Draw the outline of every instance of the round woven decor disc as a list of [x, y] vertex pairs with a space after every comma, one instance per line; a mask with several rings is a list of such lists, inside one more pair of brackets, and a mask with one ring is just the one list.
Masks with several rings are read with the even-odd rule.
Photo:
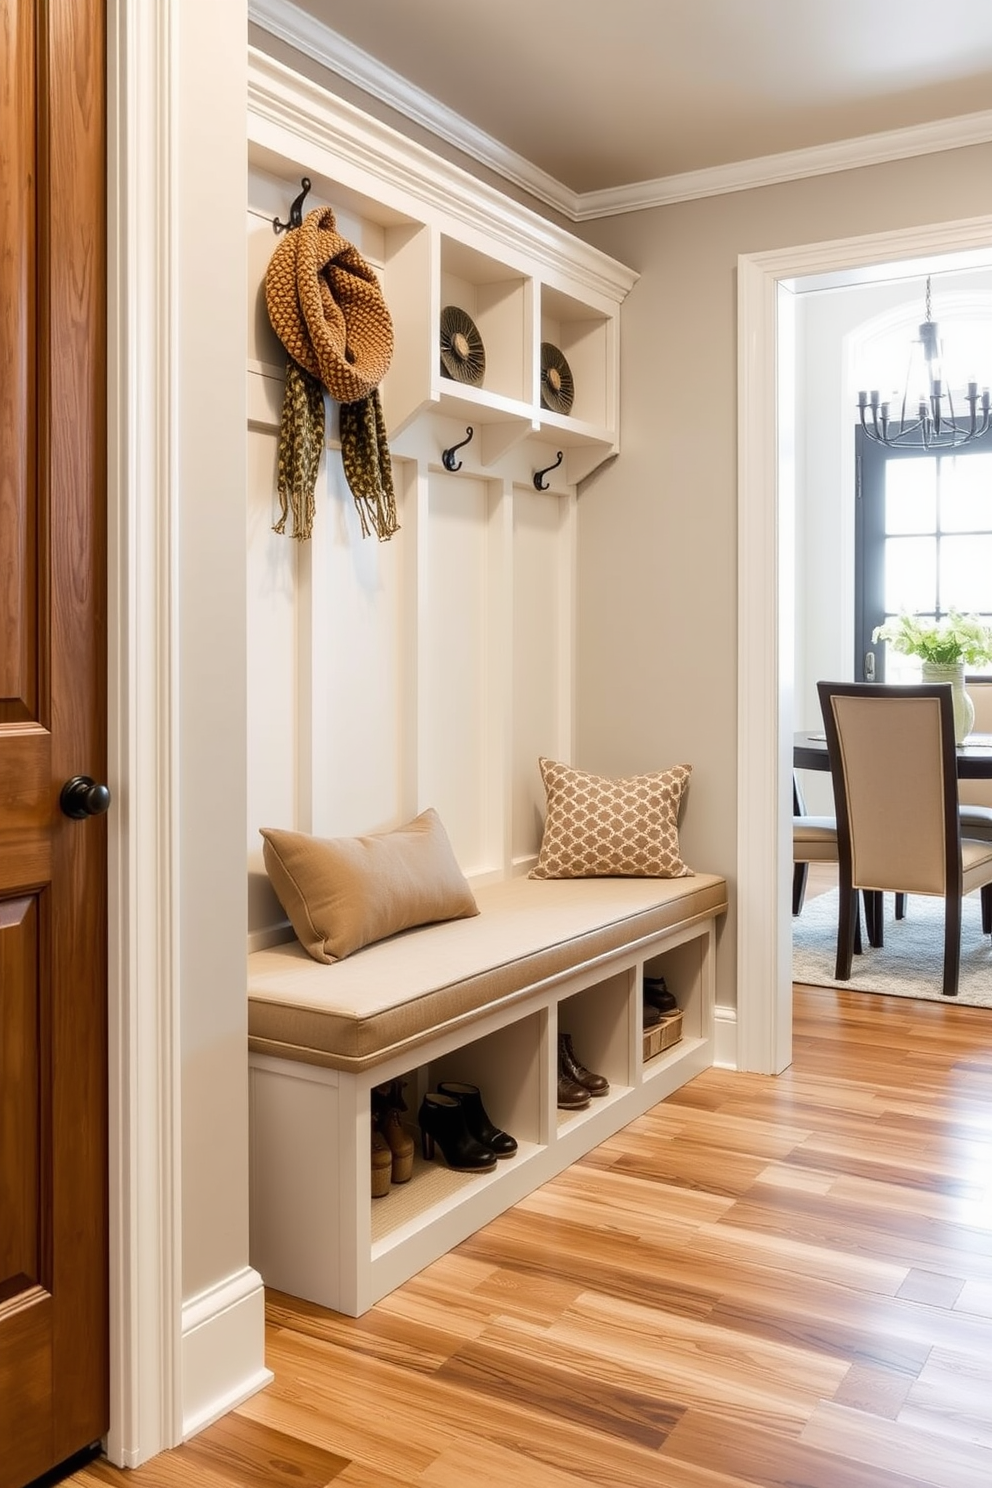
[[486, 366], [485, 348], [480, 333], [468, 313], [456, 306], [445, 306], [441, 312], [439, 333], [441, 371], [443, 375], [466, 385], [478, 387], [482, 385]]

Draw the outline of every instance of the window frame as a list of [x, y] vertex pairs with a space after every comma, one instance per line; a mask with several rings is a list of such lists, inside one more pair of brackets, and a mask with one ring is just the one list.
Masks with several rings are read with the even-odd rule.
[[[992, 432], [956, 449], [925, 449], [918, 447], [888, 447], [870, 438], [859, 424], [855, 428], [854, 620], [854, 679], [860, 681], [885, 682], [886, 644], [872, 642], [872, 631], [885, 620], [885, 502], [886, 472], [890, 462], [926, 458], [959, 458], [981, 453], [992, 454]], [[979, 613], [992, 624], [992, 580], [990, 576], [988, 606]], [[948, 613], [948, 606], [936, 604], [932, 613], [939, 619]], [[992, 497], [990, 493], [988, 533], [992, 534]], [[869, 676], [868, 654], [873, 656], [874, 674]]]

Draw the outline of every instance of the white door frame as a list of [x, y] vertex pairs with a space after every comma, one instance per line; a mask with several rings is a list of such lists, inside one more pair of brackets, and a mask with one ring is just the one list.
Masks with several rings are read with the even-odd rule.
[[108, 753], [115, 808], [108, 819], [110, 911], [109, 943], [110, 1417], [107, 1451], [114, 1464], [132, 1468], [182, 1439], [181, 1322], [182, 1301], [180, 1079], [177, 892], [176, 611], [176, 534], [178, 519], [178, 462], [175, 431], [177, 270], [174, 246], [177, 199], [175, 148], [177, 39], [176, 0], [146, 7], [135, 0], [109, 0], [108, 11]]
[[793, 380], [780, 356], [780, 300], [790, 281], [806, 276], [992, 246], [992, 216], [922, 226], [741, 256], [738, 261], [738, 938], [738, 1069], [777, 1074], [792, 1061], [791, 918], [792, 628], [793, 526], [788, 434]]

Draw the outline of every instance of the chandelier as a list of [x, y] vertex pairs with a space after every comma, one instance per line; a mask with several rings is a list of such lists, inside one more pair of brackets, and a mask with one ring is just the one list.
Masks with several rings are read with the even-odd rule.
[[944, 384], [941, 363], [941, 348], [937, 325], [931, 314], [931, 283], [929, 275], [926, 281], [926, 320], [919, 327], [919, 336], [912, 346], [906, 386], [897, 419], [891, 416], [889, 401], [880, 401], [878, 390], [858, 392], [858, 404], [861, 426], [868, 437], [877, 442], [894, 448], [954, 449], [984, 436], [990, 427], [990, 391], [986, 386], [980, 395], [976, 381], [969, 381], [964, 397], [969, 412], [956, 415], [952, 393]]

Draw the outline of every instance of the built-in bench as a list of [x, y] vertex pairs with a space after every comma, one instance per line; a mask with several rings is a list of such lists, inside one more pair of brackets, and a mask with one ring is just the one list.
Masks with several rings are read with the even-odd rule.
[[[726, 883], [713, 874], [674, 879], [509, 880], [475, 889], [480, 915], [422, 927], [369, 946], [330, 966], [313, 961], [295, 940], [248, 956], [251, 1150], [251, 1261], [268, 1285], [355, 1315], [713, 1062], [715, 921], [726, 910]], [[519, 1152], [490, 1173], [468, 1176], [416, 1157], [413, 1179], [374, 1201], [370, 1196], [371, 1093], [376, 1084], [404, 1079], [412, 1133], [422, 1094], [446, 1079], [478, 1084], [493, 1122], [516, 1137]], [[682, 1040], [651, 1059], [643, 1059], [641, 980], [646, 971], [664, 975], [682, 1010]], [[579, 1112], [557, 1110], [558, 1037], [569, 1031], [579, 1061], [610, 1079], [610, 1093]]]

